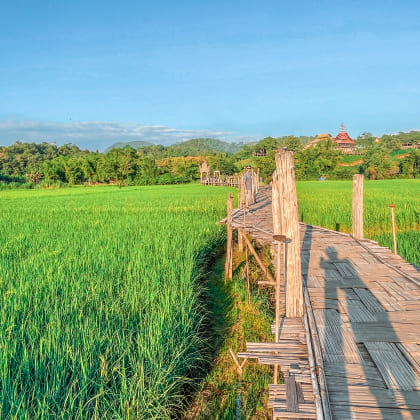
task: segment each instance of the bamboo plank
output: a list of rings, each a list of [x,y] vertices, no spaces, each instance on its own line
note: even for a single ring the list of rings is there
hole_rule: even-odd
[[[369,311],[374,313],[379,312],[385,312],[385,310],[372,293],[372,292],[367,289],[361,288],[355,288],[353,289],[357,295]]]
[[[366,342],[365,345],[379,370],[385,382],[390,389],[405,390],[411,390],[417,387],[420,387],[420,381],[412,367],[394,343],[384,342]],[[420,398],[419,400],[419,409],[420,407]]]
[[[317,415],[315,410],[315,412],[310,411],[309,409],[305,409],[301,411],[297,412],[291,412],[275,407],[273,410],[273,415],[274,419],[278,418],[299,419],[317,419]]]
[[[367,420],[406,420],[420,419],[420,410],[412,410],[393,408],[389,408],[369,406],[370,407],[362,406],[357,406],[347,407],[340,404],[332,404],[332,407],[334,418],[346,420],[348,419]]]
[[[419,378],[420,372],[420,346],[416,344],[412,343],[398,343],[396,344],[398,348],[408,361],[411,366],[416,370],[417,377]]]
[[[366,307],[361,301],[353,300],[346,300],[342,299],[340,302],[340,308],[342,308],[342,312],[347,313],[349,316],[350,321],[355,322],[376,322],[376,317]]]
[[[287,411],[293,412],[297,412],[298,410],[298,400],[297,395],[296,384],[294,376],[289,376],[285,378],[286,390]]]
[[[388,323],[352,323],[351,327],[354,335],[354,338],[357,343],[378,342],[400,342],[417,343],[419,339],[419,332],[414,329],[408,324],[400,324],[400,327],[396,330]]]
[[[368,364],[363,362],[359,364],[351,364],[349,363],[345,364],[326,362],[324,365],[324,369],[328,385],[338,389],[344,389],[348,386],[352,385],[367,386],[382,388],[385,388],[386,386],[379,373],[379,371],[374,364]]]
[[[411,409],[420,410],[420,395],[418,391],[412,391],[396,392],[389,389],[372,388],[364,386],[349,386],[345,389],[329,390],[330,401],[333,404],[351,405],[352,407],[361,406],[370,406],[374,407]]]

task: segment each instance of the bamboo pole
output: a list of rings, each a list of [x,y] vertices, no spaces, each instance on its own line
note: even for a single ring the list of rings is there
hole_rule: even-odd
[[[278,343],[280,335],[280,300],[281,278],[281,267],[282,241],[275,239],[277,240],[276,261],[276,270],[275,303],[275,342]],[[278,378],[278,373],[279,367],[277,363],[274,367],[274,384],[277,384]],[[282,235],[278,235],[279,237]],[[285,237],[282,238],[285,239]]]
[[[243,231],[243,228],[239,228],[237,229],[238,235],[238,251],[242,253],[244,249]]]
[[[396,206],[395,204],[390,204],[389,206],[391,210],[392,228],[393,234],[394,250],[394,254],[397,255],[397,247],[396,232],[395,221],[395,217],[394,210]]]
[[[259,177],[260,172],[260,168],[257,168],[256,181],[257,181],[256,184],[256,190],[258,194],[259,191],[260,183],[259,179],[260,181],[260,175]]]
[[[286,306],[286,317],[303,317],[303,302],[300,249],[300,236],[298,207],[296,187],[294,161],[294,153],[286,150],[278,150],[276,153],[276,164],[277,180],[273,180],[273,190],[278,189],[276,199],[277,203],[273,205],[273,211],[275,208],[278,214],[273,215],[273,224],[276,230],[274,234],[281,234],[287,236],[287,257],[285,257]]]
[[[272,204],[273,226],[273,232],[276,234],[280,234],[280,215],[279,200],[278,175],[276,170],[275,170],[272,177],[273,178],[272,183]]]
[[[249,259],[248,248],[246,248],[246,264],[245,271],[247,283],[248,300],[248,304],[252,303],[251,302],[250,289],[250,282],[249,263]]]
[[[241,188],[240,195],[240,208],[244,208],[245,206],[245,192],[244,185],[243,176],[242,174],[240,181],[240,190]]]
[[[261,269],[269,280],[269,281],[274,283],[275,281],[274,279],[265,266],[258,254],[245,234],[242,235],[242,236],[245,242],[255,259],[257,263],[260,267]]]
[[[360,174],[355,174],[353,177],[353,191],[352,210],[352,214],[353,236],[358,239],[363,239],[364,235],[363,216],[363,191],[364,175]]]
[[[227,246],[226,250],[225,271],[225,281],[227,279],[231,280],[232,278],[232,223],[232,217],[233,197],[231,192],[229,195],[227,202]]]

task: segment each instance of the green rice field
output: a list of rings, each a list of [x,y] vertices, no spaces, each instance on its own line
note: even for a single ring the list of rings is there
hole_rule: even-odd
[[[391,216],[390,204],[396,204],[395,217],[397,236],[397,252],[409,262],[420,265],[420,180],[385,180],[381,181],[364,181],[364,227],[365,237],[378,241],[381,245],[393,248]],[[344,232],[351,233],[352,225],[352,181],[306,181],[297,183],[300,218],[304,222]]]
[[[224,229],[214,223],[226,214],[227,188],[186,186],[132,187],[120,189],[114,187],[73,188],[52,191],[16,190],[0,191],[0,418],[35,419],[105,419],[172,418],[183,403],[184,386],[189,383],[192,371],[203,357],[203,339],[199,332],[204,315],[199,299],[202,288],[200,277],[200,264],[225,236]]]

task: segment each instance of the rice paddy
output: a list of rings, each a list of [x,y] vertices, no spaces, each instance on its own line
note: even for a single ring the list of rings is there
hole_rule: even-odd
[[[199,332],[204,313],[199,300],[203,287],[200,281],[200,267],[203,260],[224,237],[224,228],[214,224],[225,215],[227,189],[191,185],[184,186],[128,188],[104,187],[67,189],[52,191],[2,191],[0,205],[0,413],[0,418],[39,419],[68,419],[171,418],[183,404],[182,387],[189,383],[192,371],[204,356],[203,339]]]
[[[383,181],[366,181],[364,185],[364,228],[365,236],[393,249],[391,214],[389,204],[396,204],[395,213],[395,218],[397,234],[397,250],[400,255],[409,262],[420,265],[420,180],[385,180]],[[297,183],[300,219],[304,222],[344,232],[351,233],[352,225],[352,181],[308,181]]]

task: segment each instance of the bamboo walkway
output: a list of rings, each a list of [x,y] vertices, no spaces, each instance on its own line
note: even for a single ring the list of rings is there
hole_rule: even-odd
[[[420,419],[420,270],[385,248],[370,240],[356,240],[352,236],[300,223],[302,271],[305,300],[305,314],[303,318],[281,318],[279,343],[247,343],[247,352],[238,353],[239,357],[257,359],[261,364],[279,365],[285,380],[284,384],[269,385],[269,406],[273,408],[273,417],[279,419],[367,419]],[[257,242],[272,245],[275,253],[271,207],[271,189],[265,188],[259,191],[256,203],[251,206],[251,213],[245,215],[241,209],[233,211],[231,227],[243,230]],[[285,298],[283,287],[281,297]]]

